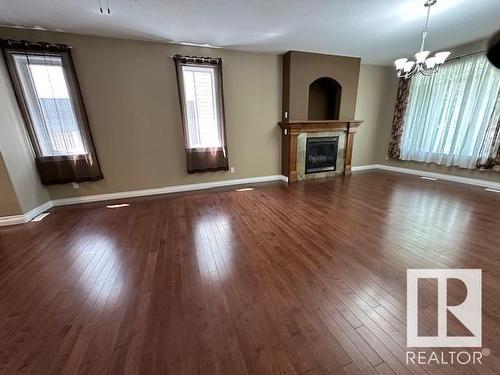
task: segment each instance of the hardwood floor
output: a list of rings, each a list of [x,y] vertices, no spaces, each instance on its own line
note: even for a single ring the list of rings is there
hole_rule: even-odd
[[[348,373],[413,374],[430,373],[495,374],[500,367],[500,195],[479,188],[378,171],[360,172],[350,177],[288,185],[279,183],[255,186],[253,191],[237,191],[233,188],[127,201],[131,207],[107,209],[103,203],[58,209],[41,222],[0,229],[0,374],[337,374]],[[483,347],[492,350],[481,365],[406,365],[406,268],[481,268],[483,272]],[[424,308],[421,330],[430,333],[435,329],[435,289],[430,286],[421,290],[419,301]],[[448,293],[456,302],[463,298],[463,288],[455,286]],[[455,322],[449,330],[458,334],[462,328]]]

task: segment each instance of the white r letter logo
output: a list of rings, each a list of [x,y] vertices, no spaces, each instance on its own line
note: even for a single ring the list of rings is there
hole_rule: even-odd
[[[482,343],[481,334],[481,269],[407,269],[407,347],[481,347]],[[438,336],[418,336],[418,279],[438,279]],[[467,289],[467,296],[462,304],[455,306],[447,306],[447,279],[459,279],[464,283]],[[472,334],[472,336],[447,336],[447,314],[449,310]]]

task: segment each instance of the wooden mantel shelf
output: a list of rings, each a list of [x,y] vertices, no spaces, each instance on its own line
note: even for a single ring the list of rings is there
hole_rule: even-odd
[[[362,122],[358,120],[312,120],[314,121],[307,120],[302,121],[298,121],[280,122],[277,124],[284,130],[291,133],[314,132],[318,132],[336,130],[342,130],[346,131],[355,132]]]
[[[362,122],[358,120],[325,120],[313,121],[305,120],[303,121],[297,121],[279,122],[278,124],[283,131],[282,136],[282,173],[288,177],[290,182],[295,182],[298,180],[296,167],[297,159],[297,138],[300,133],[312,133],[334,131],[344,131],[346,134],[346,142],[343,173],[350,176],[351,171],[351,167],[353,140],[354,134]]]

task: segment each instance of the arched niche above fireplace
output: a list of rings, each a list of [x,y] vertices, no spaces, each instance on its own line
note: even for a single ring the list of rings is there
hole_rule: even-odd
[[[309,86],[308,118],[308,120],[339,120],[340,104],[342,87],[335,79],[328,77],[322,77],[313,81]]]

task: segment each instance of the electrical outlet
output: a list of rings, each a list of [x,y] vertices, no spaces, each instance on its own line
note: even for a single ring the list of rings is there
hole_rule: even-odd
[[[288,117],[288,112],[286,111],[285,110],[284,115],[285,119],[289,118]]]
[[[75,182],[73,182],[72,185],[73,189],[79,189],[79,184]]]
[[[235,173],[235,167],[230,167],[230,173]]]

